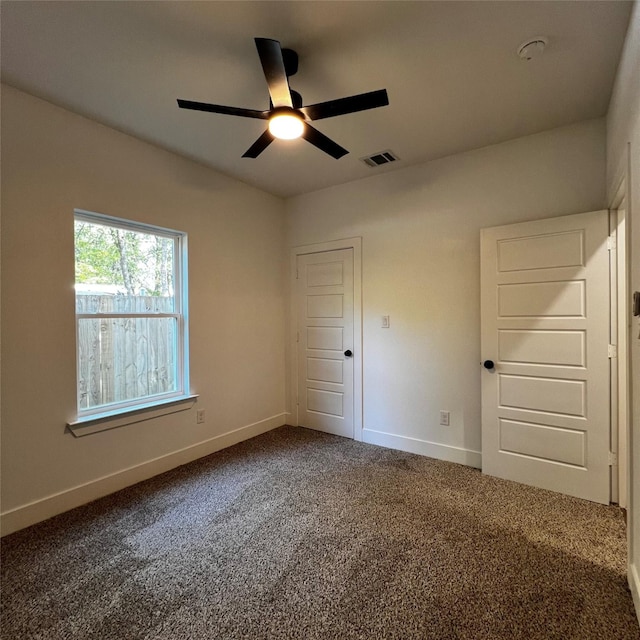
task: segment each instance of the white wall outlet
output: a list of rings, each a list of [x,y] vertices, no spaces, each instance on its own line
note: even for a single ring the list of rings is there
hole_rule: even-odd
[[[449,426],[450,424],[450,412],[448,411],[441,410],[440,413],[440,425],[445,426]]]
[[[390,316],[386,315],[387,316],[382,316],[382,328],[389,328],[390,326]]]
[[[200,424],[205,422],[205,410],[197,410],[196,415],[196,421],[199,425]]]

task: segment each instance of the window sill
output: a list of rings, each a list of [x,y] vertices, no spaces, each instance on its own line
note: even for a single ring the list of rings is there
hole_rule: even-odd
[[[197,401],[198,395],[189,395],[150,403],[144,405],[140,405],[134,409],[121,410],[101,413],[79,418],[72,422],[67,423],[67,427],[75,437],[79,437],[143,421],[186,410],[191,409]]]

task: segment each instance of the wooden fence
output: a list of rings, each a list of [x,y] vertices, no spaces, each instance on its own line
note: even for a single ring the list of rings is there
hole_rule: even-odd
[[[79,318],[77,331],[78,351],[79,408],[85,409],[116,402],[120,402],[175,390],[176,386],[177,330],[175,318],[142,317],[138,318]],[[101,295],[77,294],[76,299],[76,310],[77,314],[94,313],[173,313],[173,298],[145,296]]]

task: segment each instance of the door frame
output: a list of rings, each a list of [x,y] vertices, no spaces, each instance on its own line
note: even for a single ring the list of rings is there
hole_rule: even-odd
[[[610,264],[612,289],[610,293],[611,305],[611,344],[616,345],[616,356],[611,362],[611,450],[616,456],[618,465],[612,466],[612,470],[617,470],[616,477],[612,477],[612,501],[624,508],[628,508],[631,488],[629,480],[630,459],[629,444],[630,437],[629,368],[628,318],[629,267],[628,262],[628,235],[626,231],[628,216],[626,212],[629,204],[626,175],[620,180],[610,205],[610,237],[615,238],[615,246]]]
[[[353,345],[353,396],[354,440],[363,441],[363,386],[362,327],[362,237],[354,237],[331,241],[311,244],[295,247],[291,250],[290,269],[290,295],[289,334],[291,374],[290,385],[290,413],[292,426],[299,426],[298,405],[298,346],[297,337],[298,327],[296,270],[298,256],[303,255],[346,249],[353,249],[353,330],[354,334]]]

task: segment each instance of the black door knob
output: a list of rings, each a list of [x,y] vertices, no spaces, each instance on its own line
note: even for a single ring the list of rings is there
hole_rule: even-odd
[[[495,365],[493,361],[491,360],[485,360],[483,363],[484,368],[488,370],[494,369]]]
[[[353,355],[351,350],[347,349],[344,353],[345,356],[347,357],[351,357]]]

